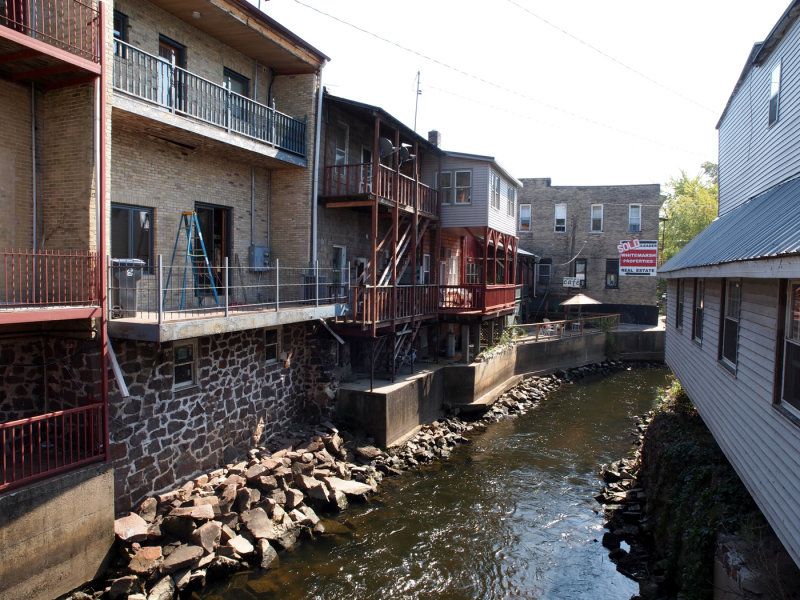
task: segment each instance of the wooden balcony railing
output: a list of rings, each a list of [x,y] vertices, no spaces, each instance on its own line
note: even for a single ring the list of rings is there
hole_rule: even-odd
[[[416,189],[416,201],[420,211],[433,215],[438,216],[438,191],[424,184],[417,185],[414,179],[405,175],[399,175],[395,186],[395,172],[388,166],[380,165],[377,177],[373,177],[373,165],[369,163],[327,166],[324,170],[322,193],[322,197],[343,197],[374,193],[377,197],[397,203],[413,210]]]
[[[97,255],[92,252],[65,252],[41,250],[3,250],[0,268],[0,312],[22,308],[41,308],[71,306],[97,306],[99,302],[97,284]]]
[[[3,451],[0,467],[0,492],[63,472],[85,464],[104,460],[106,451],[105,405],[100,403],[41,415],[0,424],[0,447]]]
[[[115,40],[113,84],[116,90],[162,107],[170,111],[267,144],[300,156],[306,157],[306,122],[281,113],[272,108],[235,93],[229,88],[214,83],[177,66],[162,58],[147,53],[120,40]]]
[[[100,61],[99,37],[100,31],[99,10],[90,3],[74,0],[0,0],[0,25],[21,33],[96,63]]]
[[[351,287],[353,300],[348,319],[354,322],[363,324],[372,323],[383,323],[398,319],[408,319],[414,317],[424,317],[435,315],[437,311],[437,285],[422,285],[376,286],[358,285]]]
[[[489,312],[511,308],[515,306],[517,285],[511,284],[492,285],[474,284],[464,284],[462,285],[448,285],[440,286],[439,303],[440,308],[449,312],[466,311],[481,311]]]

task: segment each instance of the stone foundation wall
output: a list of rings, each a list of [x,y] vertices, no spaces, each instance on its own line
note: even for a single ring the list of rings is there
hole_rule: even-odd
[[[247,451],[271,436],[287,432],[295,422],[325,415],[338,375],[338,344],[320,325],[296,324],[282,327],[278,361],[267,361],[265,354],[265,330],[257,329],[197,338],[197,386],[173,390],[173,343],[162,344],[113,339],[114,349],[131,396],[123,399],[112,377],[109,394],[111,459],[115,470],[115,493],[118,511],[128,509],[148,495],[172,488],[198,474],[245,456]]]

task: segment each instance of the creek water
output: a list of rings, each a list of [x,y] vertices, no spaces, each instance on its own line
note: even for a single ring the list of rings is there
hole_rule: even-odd
[[[592,498],[601,488],[597,467],[623,457],[630,451],[632,417],[648,411],[655,402],[658,388],[667,385],[667,369],[635,369],[588,381],[565,385],[523,416],[490,425],[483,433],[466,433],[472,443],[457,447],[450,459],[383,480],[378,493],[366,504],[356,505],[325,523],[329,533],[312,542],[303,540],[294,551],[280,554],[280,567],[266,572],[244,572],[194,595],[201,600],[412,599],[463,600],[508,598],[626,600],[638,592],[638,584],[617,573],[600,542],[604,519],[600,507]]]

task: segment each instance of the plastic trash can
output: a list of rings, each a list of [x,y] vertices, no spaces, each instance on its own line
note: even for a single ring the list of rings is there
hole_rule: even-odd
[[[146,262],[140,259],[117,259],[111,258],[112,274],[116,283],[112,299],[113,305],[112,312],[115,317],[135,317],[137,312],[137,283],[141,278]]]

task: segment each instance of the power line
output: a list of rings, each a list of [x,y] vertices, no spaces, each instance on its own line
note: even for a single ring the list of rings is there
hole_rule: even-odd
[[[715,110],[702,104],[697,101],[649,76],[641,71],[627,64],[557,25],[527,8],[515,0],[507,0],[508,3],[516,7],[575,41],[583,45],[627,70],[680,98],[705,110],[713,114],[718,114]]]

